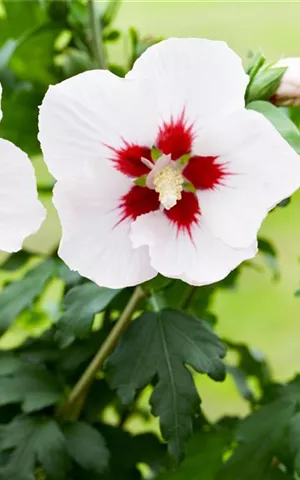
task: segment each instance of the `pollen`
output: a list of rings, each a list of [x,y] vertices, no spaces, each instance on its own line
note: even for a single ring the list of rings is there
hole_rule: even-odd
[[[177,168],[170,165],[168,165],[155,176],[153,182],[156,192],[159,193],[159,200],[162,206],[167,210],[169,210],[176,205],[177,201],[182,198],[182,194],[184,179],[181,173]]]

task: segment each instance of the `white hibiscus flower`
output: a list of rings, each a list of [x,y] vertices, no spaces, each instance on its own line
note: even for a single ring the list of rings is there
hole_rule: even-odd
[[[298,156],[273,127],[261,114],[244,109],[244,95],[248,80],[238,56],[224,43],[201,39],[169,39],[149,48],[136,63],[124,80],[106,71],[89,71],[49,88],[40,111],[40,139],[46,163],[57,180],[54,199],[61,220],[63,235],[59,253],[68,266],[101,285],[116,288],[137,284],[152,278],[159,272],[167,277],[180,278],[194,285],[208,284],[222,279],[242,261],[253,257],[257,250],[256,235],[263,219],[274,205],[294,192],[300,186],[300,162]]]
[[[0,249],[9,252],[14,252],[21,249],[23,240],[31,234],[37,231],[45,217],[45,210],[38,200],[35,175],[33,167],[27,155],[20,149],[10,142],[4,139],[0,139]],[[0,84],[0,105],[1,103],[2,88]],[[1,107],[0,109],[0,121],[2,117]]]

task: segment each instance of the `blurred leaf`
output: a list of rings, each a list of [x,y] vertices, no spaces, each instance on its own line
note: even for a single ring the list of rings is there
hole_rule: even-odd
[[[116,75],[122,78],[124,78],[127,72],[125,68],[119,65],[114,64],[110,64],[109,66],[109,70]]]
[[[108,360],[107,365],[111,387],[116,388],[122,401],[127,404],[133,400],[136,392],[150,382],[157,373],[158,383],[151,397],[152,410],[155,416],[160,416],[160,422],[163,435],[169,442],[169,450],[177,459],[181,458],[184,450],[184,443],[190,435],[192,430],[191,420],[193,412],[197,411],[200,400],[196,391],[190,371],[186,368],[186,364],[192,366],[196,371],[207,374],[212,378],[218,381],[223,380],[225,376],[225,368],[220,358],[225,355],[225,349],[213,332],[208,329],[201,321],[180,311],[172,310],[164,310],[159,313],[146,313],[133,322],[122,338],[120,344]]]
[[[49,18],[55,22],[65,22],[69,13],[69,9],[71,4],[72,4],[72,1],[68,0],[49,0],[48,3],[48,12]]]
[[[37,125],[38,111],[38,107],[41,103],[45,91],[36,85],[34,86],[28,83],[17,84],[11,92],[6,89],[3,90],[2,109],[3,107],[3,118],[0,124],[0,136],[11,141],[24,150],[29,155],[35,155],[40,153],[40,147],[37,138],[38,129]]]
[[[22,311],[31,306],[36,297],[42,292],[46,284],[54,274],[55,270],[55,264],[50,258],[31,270],[25,275],[23,279],[14,282],[5,287],[0,294],[0,329],[3,330],[10,326],[15,319]]]
[[[121,0],[109,0],[105,11],[101,18],[101,22],[103,27],[106,27],[111,24],[114,20],[119,10],[121,4]]]
[[[59,276],[64,282],[67,288],[73,287],[79,283],[83,280],[79,273],[75,271],[70,270],[68,266],[66,264],[59,261],[59,265],[58,272]]]
[[[61,348],[59,360],[59,367],[62,371],[79,375],[78,369],[81,371],[82,366],[96,353],[99,348],[99,346],[104,340],[106,338],[107,332],[103,327],[99,332],[91,332],[87,339],[81,339],[73,342],[73,336],[70,345],[62,345]],[[55,331],[56,349],[57,347],[57,342],[56,333]]]
[[[46,19],[45,12],[39,0],[33,0],[29,2],[19,1],[5,1],[4,4],[6,14],[5,17],[0,17],[0,46],[9,38],[18,39],[27,31],[31,29],[33,25],[39,25]]]
[[[93,63],[88,53],[87,52],[78,50],[72,47],[68,47],[68,48],[58,55],[55,56],[54,62],[57,67],[61,69],[62,76],[64,79],[69,78],[85,71],[93,68]]]
[[[222,464],[223,455],[225,454],[232,436],[232,432],[228,429],[224,428],[225,429],[212,430],[205,432],[196,432],[188,444],[187,449],[186,458],[178,468],[174,471],[165,472],[158,476],[156,480],[214,480],[217,473]]]
[[[255,101],[248,104],[247,107],[248,109],[256,111],[263,114],[274,126],[282,136],[290,145],[297,153],[300,153],[300,133],[298,129],[292,121],[277,107],[267,102],[263,101]]]
[[[245,480],[265,480],[270,472],[272,464],[272,460],[280,449],[281,442],[285,437],[288,426],[294,424],[295,415],[300,405],[299,401],[300,395],[300,380],[297,378],[281,389],[276,400],[262,407],[241,422],[237,430],[237,439],[239,443],[233,454],[221,469],[219,474],[216,480],[230,480],[241,477]],[[290,438],[298,437],[294,434]]]
[[[52,322],[47,313],[36,309],[35,311],[28,311],[26,310],[20,314],[10,327],[3,334],[0,339],[0,349],[3,350],[15,349],[24,343],[28,338],[35,337],[39,337],[47,329],[51,327]]]
[[[215,294],[217,289],[215,285],[204,286],[196,289],[191,301],[188,306],[190,312],[198,317],[202,318],[207,312]]]
[[[163,445],[153,433],[144,433],[137,435],[133,435],[129,432],[118,427],[113,427],[109,425],[100,425],[99,428],[105,438],[110,454],[110,461],[109,470],[104,476],[103,480],[131,480],[136,479],[141,480],[142,478],[139,474],[136,468],[137,464],[142,463],[148,465],[154,473],[159,471],[165,462],[166,450],[165,445]]]
[[[241,343],[233,342],[226,340],[226,343],[229,349],[231,349],[237,352],[239,357],[238,360],[238,368],[248,377],[255,377],[258,381],[261,389],[264,390],[266,385],[270,384],[272,379],[271,376],[270,368],[267,362],[261,352]]]
[[[165,288],[163,293],[166,300],[168,306],[172,308],[180,308],[182,301],[186,294],[186,290],[190,288],[186,283],[180,280],[174,280]],[[201,289],[196,289],[198,290],[202,290],[202,286]],[[153,285],[155,286],[155,282]]]
[[[297,412],[292,418],[288,426],[287,437],[289,445],[294,457],[294,464],[297,471],[300,471],[300,412]]]
[[[251,81],[248,85],[246,92],[246,104],[254,101],[263,100],[268,100],[274,95],[278,88],[280,84],[282,78],[286,70],[286,67],[282,68],[272,68],[272,66],[268,66],[259,69],[254,76]]]
[[[121,32],[118,30],[113,29],[115,30],[104,31],[103,34],[103,42],[113,42],[117,41],[120,37],[121,36]]]
[[[147,289],[148,287],[151,292],[157,292],[164,291],[166,287],[170,286],[171,283],[175,281],[173,280],[163,276],[160,274],[159,274],[151,280],[147,282]]]
[[[6,353],[1,353],[0,356],[0,376],[4,376],[13,374],[24,369],[24,363],[22,359],[10,353],[4,354]]]
[[[232,376],[235,384],[240,394],[244,399],[248,401],[253,402],[254,398],[253,397],[253,393],[249,387],[247,375],[245,373],[241,368],[235,366],[229,365],[228,364],[227,369],[228,373]]]
[[[15,49],[9,64],[12,69],[18,78],[24,80],[40,84],[48,87],[49,84],[55,84],[59,80],[55,68],[53,59],[55,54],[54,44],[56,39],[62,30],[61,25],[49,23],[50,24],[45,24],[31,32],[24,38],[19,43]]]
[[[19,252],[11,254],[0,266],[1,270],[10,271],[14,271],[19,269],[23,267],[28,261],[31,257],[30,253],[24,250],[20,250]]]
[[[259,251],[263,256],[267,264],[271,270],[273,274],[274,279],[278,279],[280,275],[279,267],[277,261],[277,253],[274,247],[271,242],[265,239],[261,238],[259,238],[258,243],[258,247]]]
[[[70,43],[72,39],[72,33],[70,30],[66,29],[63,30],[62,29],[56,38],[54,44],[54,49],[59,52],[60,52],[67,48]]]
[[[85,420],[90,423],[94,422],[99,416],[107,405],[116,399],[114,390],[110,389],[108,384],[105,379],[96,379],[90,389],[87,396],[86,401],[83,408],[83,415]],[[0,364],[0,375],[1,373],[1,362]]]
[[[52,480],[64,480],[69,461],[67,456],[64,437],[59,427],[56,422],[50,419],[35,417],[21,416],[15,418],[11,423],[0,428],[0,450],[14,449],[9,458],[8,464],[2,470],[3,478],[22,479],[34,477],[33,473],[36,462],[40,463],[47,475],[47,479]]]
[[[88,13],[86,4],[84,3],[80,0],[72,0],[69,5],[70,5],[70,9],[68,15],[68,20],[69,24],[73,27],[74,31],[78,25],[82,26],[82,27],[86,28],[88,24]]]
[[[71,457],[86,470],[101,473],[108,467],[109,453],[102,435],[95,429],[86,423],[82,422],[78,422],[64,427],[64,433],[66,440],[67,449]]]
[[[132,436],[132,442],[131,448],[135,455],[136,459],[135,463],[144,463],[151,467],[152,470],[157,471],[161,469],[161,467],[165,462],[166,450],[165,445],[158,440],[157,436],[152,433],[141,433],[141,434]]]
[[[296,476],[295,478],[294,476],[284,472],[278,468],[272,468],[268,473],[266,477],[265,476],[265,480],[296,480]]]
[[[0,378],[0,406],[13,403],[21,403],[23,411],[28,413],[34,411],[39,410],[53,404],[57,403],[62,394],[60,386],[58,382],[54,376],[42,366],[34,366],[24,362],[23,368],[15,371],[5,376],[3,374]]]
[[[57,324],[64,332],[69,333],[75,337],[81,338],[87,335],[91,328],[93,323],[94,315],[105,309],[113,299],[121,291],[102,287],[98,287],[96,284],[91,282],[76,286],[69,291],[66,296],[64,301],[65,311]]]
[[[129,38],[131,50],[131,56],[129,64],[129,68],[131,68],[137,59],[144,53],[146,49],[155,44],[160,42],[164,38],[160,37],[154,37],[150,36],[142,38],[139,33],[135,28],[131,27],[129,29]]]

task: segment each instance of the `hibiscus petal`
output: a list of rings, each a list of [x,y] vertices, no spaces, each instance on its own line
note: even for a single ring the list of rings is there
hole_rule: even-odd
[[[133,249],[129,236],[130,220],[122,220],[122,209],[118,208],[121,199],[129,190],[132,184],[127,178],[108,165],[98,166],[80,179],[73,178],[59,181],[54,190],[54,203],[58,211],[62,226],[63,234],[59,252],[60,256],[72,270],[78,271],[81,275],[90,279],[99,285],[111,288],[120,288],[138,284],[154,277],[157,273],[150,265],[148,248]]]
[[[170,122],[172,117],[175,122],[184,113],[188,123],[194,123],[196,131],[214,119],[244,106],[244,96],[246,87],[249,80],[243,69],[241,59],[224,42],[193,38],[172,38],[161,42],[149,48],[136,62],[126,78],[145,78],[151,81],[152,88],[156,91],[159,99],[160,111],[162,122]]]
[[[198,155],[218,155],[217,161],[224,166],[227,175],[223,176],[221,183],[211,190],[198,190],[198,196],[201,213],[212,233],[232,247],[245,248],[255,241],[258,229],[269,210],[282,200],[290,196],[300,185],[300,160],[298,155],[279,134],[267,119],[257,112],[241,110],[229,116],[226,121],[215,124],[213,128],[205,130],[194,144],[194,153]]]
[[[168,277],[179,278],[193,285],[204,285],[216,282],[224,278],[243,261],[254,257],[257,251],[256,241],[249,248],[241,249],[235,249],[228,246],[213,236],[207,228],[203,220],[199,226],[194,226],[191,239],[188,233],[184,232],[179,233],[174,225],[160,212],[153,212],[139,217],[131,226],[131,239],[134,247],[139,248],[148,244],[151,264],[155,270]]]
[[[22,248],[22,243],[25,238],[31,234],[37,231],[45,217],[45,210],[38,200],[34,170],[28,157],[24,152],[7,140],[0,139],[0,249],[9,252],[17,251]]]
[[[118,156],[115,151],[131,145],[142,147],[152,147],[158,130],[158,118],[155,98],[155,94],[145,80],[126,80],[118,77],[107,71],[94,70],[86,72],[66,80],[55,86],[50,87],[40,108],[39,123],[39,137],[46,162],[51,172],[57,179],[80,175],[89,169],[90,163],[104,161]],[[137,171],[136,160],[134,156],[134,165],[129,165],[128,172]],[[131,155],[123,156],[120,170],[124,171],[124,163]]]

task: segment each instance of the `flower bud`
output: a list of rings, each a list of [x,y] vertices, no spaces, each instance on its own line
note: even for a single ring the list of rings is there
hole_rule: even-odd
[[[300,57],[293,57],[289,58],[284,58],[277,62],[273,67],[288,67],[282,78],[279,86],[273,98],[274,103],[281,105],[287,105],[300,106]]]

